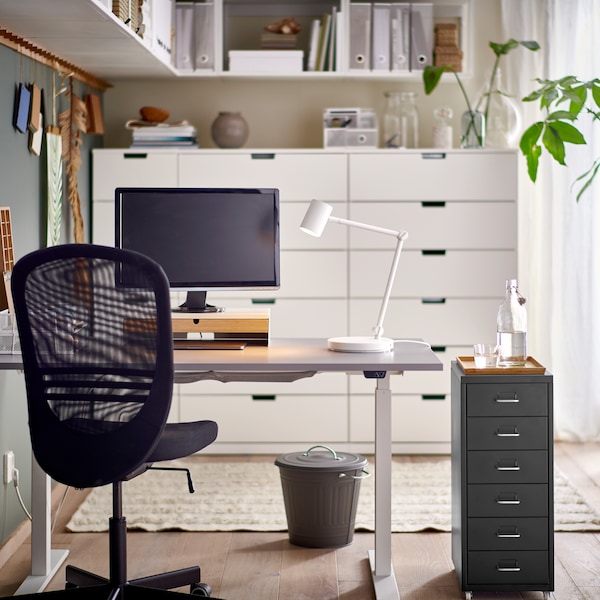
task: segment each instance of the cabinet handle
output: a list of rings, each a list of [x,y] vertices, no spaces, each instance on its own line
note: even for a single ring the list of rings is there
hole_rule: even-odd
[[[519,532],[517,526],[513,527],[500,527],[496,532],[496,538],[519,538],[522,536]]]
[[[513,561],[501,561],[497,563],[496,568],[498,572],[520,572],[521,568],[518,566],[518,562],[515,560]]]
[[[272,394],[252,394],[252,400],[255,401],[275,401],[276,399],[276,395]]]
[[[428,250],[423,250],[421,251],[423,256],[445,256],[446,254],[446,250],[442,249],[432,249]]]
[[[497,393],[495,400],[497,403],[519,403],[520,401],[517,394],[513,392],[509,393]]]
[[[127,152],[122,156],[126,159],[146,159],[148,155],[146,154],[148,153],[129,153]]]
[[[509,461],[504,461],[500,460],[496,465],[496,471],[521,471],[517,460]],[[506,464],[511,462],[513,464]]]
[[[422,298],[421,300],[422,304],[445,304],[446,300],[446,298]]]
[[[442,152],[423,152],[422,154],[421,152],[422,159],[433,159],[438,160],[447,158],[446,157],[446,153]]]
[[[424,208],[443,208],[447,205],[445,201],[422,201],[420,205]]]
[[[496,499],[496,503],[502,505],[519,505],[521,502],[518,497],[517,493],[505,493],[499,495]]]
[[[519,434],[518,429],[515,425],[511,431],[503,431],[501,427],[498,427],[495,433],[496,436],[501,437],[520,437],[520,432]],[[507,429],[509,428],[504,428]]]
[[[447,351],[446,346],[438,346],[432,345],[431,348],[432,351],[436,353],[443,353]]]
[[[275,158],[275,154],[273,153],[251,153],[251,158],[254,160],[271,160]]]
[[[443,401],[447,398],[445,394],[422,394],[421,398],[423,402],[424,401]]]
[[[263,298],[265,299],[259,298],[252,298],[251,301],[252,304],[266,304],[273,305],[276,303],[276,299],[272,298]]]

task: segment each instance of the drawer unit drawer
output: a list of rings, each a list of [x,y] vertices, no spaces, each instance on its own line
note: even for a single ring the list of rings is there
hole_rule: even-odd
[[[219,426],[217,442],[251,442],[260,443],[266,441],[291,443],[295,442],[322,443],[345,442],[347,438],[347,396],[293,396],[279,395],[272,397],[246,395],[240,396],[231,395],[211,398],[186,396],[180,397],[180,412],[182,421],[208,419],[216,421]]]
[[[523,517],[548,517],[549,508],[548,485],[544,484],[481,484],[467,486],[467,511],[469,517],[508,517],[512,518]]]
[[[498,273],[516,273],[517,265],[515,250],[495,250],[478,252],[454,250],[435,249],[430,251],[407,250],[402,252],[391,297],[446,298],[458,297],[495,298],[498,305],[501,300],[503,283],[499,280]],[[387,280],[393,256],[391,252],[379,251],[350,251],[350,297],[381,297],[384,285]]]
[[[467,462],[467,479],[469,483],[549,483],[548,451],[542,450],[521,450],[519,451],[469,451]]]
[[[480,584],[493,584],[507,586],[523,584],[544,586],[550,583],[549,553],[545,551],[492,551],[488,552],[468,552],[469,565],[467,576],[467,583],[475,585]]]
[[[547,418],[543,417],[470,417],[467,423],[467,450],[492,450],[497,449],[501,450],[518,449],[548,449],[548,427]]]
[[[517,196],[517,152],[488,151],[423,153],[414,151],[390,152],[380,151],[376,154],[349,154],[350,200],[411,201],[436,200],[440,201],[459,200],[515,200]],[[386,176],[376,177],[377,172]]]
[[[466,392],[467,412],[468,417],[477,416],[548,416],[548,389],[545,385],[524,383],[484,383],[480,384],[474,383],[468,383]]]
[[[179,186],[184,187],[223,187],[225,181],[227,187],[248,187],[279,188],[281,202],[302,200],[308,204],[314,197],[327,202],[347,200],[347,155],[343,153],[300,153],[244,152],[181,154],[179,160]]]
[[[513,249],[517,247],[516,202],[352,202],[349,207],[350,214],[349,219],[372,224],[375,214],[380,223],[395,230],[406,230],[409,236],[405,246],[410,248],[425,249],[470,250]],[[355,249],[388,249],[392,251],[397,241],[391,236],[378,235],[353,227],[349,232],[351,247]]]
[[[92,196],[94,200],[113,200],[116,187],[178,187],[177,163],[178,157],[176,153],[146,152],[137,150],[113,151],[93,150]]]
[[[313,252],[307,251],[283,251],[280,256],[281,272],[281,285],[277,293],[278,297],[297,298],[345,298],[347,287],[347,257],[344,251]]]
[[[309,206],[308,202],[280,202],[280,246],[282,250],[292,249],[296,250],[301,249],[314,251],[319,250],[346,250],[349,232],[348,228],[334,224],[326,228],[325,232],[319,237],[315,237],[300,230],[300,225]],[[331,202],[333,213],[336,217],[347,218],[347,202]]]
[[[450,299],[446,300],[392,299],[389,304],[384,323],[385,336],[396,338],[422,338],[433,345],[448,346],[470,346],[478,340],[486,338],[485,332],[489,332],[489,336],[495,336],[495,324],[499,301],[492,299]],[[350,316],[350,335],[369,335],[376,322],[381,302],[374,300],[351,299],[349,304]]]
[[[468,545],[470,550],[548,550],[549,523],[547,518],[522,518],[518,519],[502,518],[468,518]]]

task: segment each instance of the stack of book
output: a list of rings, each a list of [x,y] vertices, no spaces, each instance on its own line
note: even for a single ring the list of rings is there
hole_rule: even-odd
[[[268,32],[264,32],[261,36],[261,48],[266,49],[295,49],[297,45],[297,34],[288,34]]]
[[[167,123],[150,123],[137,120],[135,121],[127,121],[126,128],[133,130],[131,147],[197,147],[196,128],[186,121],[171,124]]]

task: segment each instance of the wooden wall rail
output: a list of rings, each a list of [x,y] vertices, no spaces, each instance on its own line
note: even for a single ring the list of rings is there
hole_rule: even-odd
[[[0,27],[0,44],[8,47],[14,50],[20,54],[47,66],[64,75],[72,74],[74,78],[97,90],[104,91],[111,86],[108,82],[96,77],[73,64],[41,48],[4,28]]]

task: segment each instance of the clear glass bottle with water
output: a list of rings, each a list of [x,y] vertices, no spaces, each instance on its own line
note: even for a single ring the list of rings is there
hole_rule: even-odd
[[[499,348],[499,367],[512,367],[523,366],[527,359],[527,314],[525,306],[525,298],[519,293],[517,280],[506,280],[506,296],[499,308],[497,318],[497,341]]]
[[[386,102],[383,121],[383,146],[389,148],[419,148],[418,133],[418,113],[416,103],[416,93],[412,92],[385,92]]]

